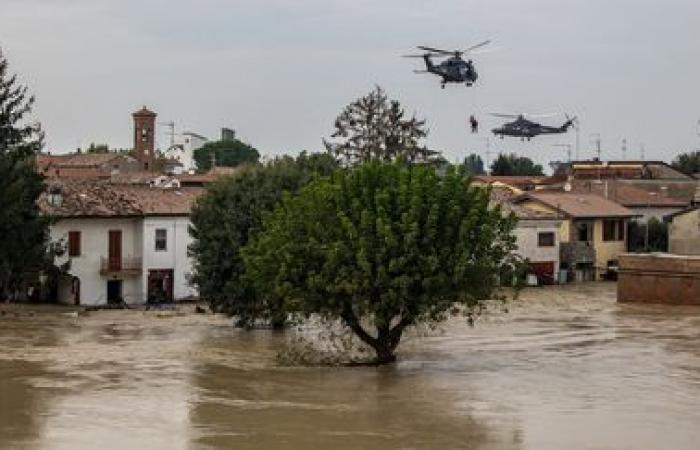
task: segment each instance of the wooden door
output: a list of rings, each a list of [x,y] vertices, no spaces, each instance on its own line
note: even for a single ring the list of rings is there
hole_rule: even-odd
[[[109,233],[108,249],[109,269],[112,271],[117,271],[121,270],[122,264],[122,235],[121,230],[110,230]]]

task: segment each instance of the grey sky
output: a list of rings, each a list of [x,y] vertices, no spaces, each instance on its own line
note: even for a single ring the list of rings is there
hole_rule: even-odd
[[[130,113],[144,103],[159,113],[159,121],[174,120],[179,127],[216,138],[219,126],[230,126],[266,154],[294,153],[302,149],[320,150],[321,138],[331,133],[333,120],[343,106],[379,83],[410,110],[427,119],[431,132],[427,144],[443,151],[450,160],[463,157],[469,150],[484,154],[486,131],[499,123],[488,111],[568,112],[581,117],[581,157],[590,157],[589,134],[601,133],[604,158],[620,158],[621,139],[628,138],[629,158],[638,157],[640,143],[646,144],[648,158],[671,159],[676,152],[700,147],[697,123],[700,118],[700,3],[696,0],[448,0],[439,1],[393,0],[332,1],[328,0],[0,0],[0,42],[11,64],[37,96],[36,114],[47,132],[47,148],[55,152],[65,152],[95,140],[119,147],[131,146]],[[421,62],[398,57],[420,44],[453,48],[462,47],[490,37],[501,50],[474,58],[481,77],[476,87],[451,86],[441,91],[437,78],[411,73]],[[526,154],[543,163],[566,156],[554,143],[574,143],[574,132],[564,137],[545,137],[524,145],[516,140],[492,141],[492,150]],[[482,120],[482,134],[469,136],[465,119],[473,112]]]

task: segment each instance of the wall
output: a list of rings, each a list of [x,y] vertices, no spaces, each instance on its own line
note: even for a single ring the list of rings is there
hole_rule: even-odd
[[[620,257],[620,269],[617,296],[619,302],[663,303],[668,304],[689,304],[700,305],[700,257],[694,256],[682,256],[666,254],[625,254]]]
[[[518,249],[516,253],[532,262],[554,262],[554,270],[556,275],[559,269],[559,245],[560,241],[559,232],[559,221],[549,220],[519,220],[514,232],[517,240]],[[538,232],[553,232],[555,235],[555,245],[552,247],[538,247]]]
[[[669,252],[684,255],[700,255],[700,208],[683,214],[678,215],[674,217],[669,229]]]
[[[108,277],[100,274],[101,258],[108,256],[108,230],[122,230],[122,254],[123,258],[141,257],[141,227],[139,218],[76,218],[74,219],[63,219],[51,226],[50,231],[52,240],[62,239],[67,243],[68,231],[81,231],[81,255],[77,257],[64,256],[58,261],[59,265],[69,259],[71,263],[69,274],[80,278],[80,296],[81,304],[88,305],[107,304],[107,283]],[[122,292],[124,298],[127,303],[139,303],[143,301],[141,286],[141,276],[122,276],[123,283]],[[66,303],[74,303],[68,284],[69,280],[62,280],[59,289],[59,302]]]
[[[684,209],[683,207],[649,207],[651,208],[643,207],[630,207],[626,207],[636,214],[640,214],[642,216],[634,219],[645,224],[650,218],[654,217],[659,220],[663,222],[665,216],[669,215]]]
[[[178,217],[146,217],[143,222],[143,246],[142,253],[144,257],[144,275],[142,279],[142,291],[147,293],[148,271],[154,269],[172,269],[174,278],[173,283],[173,294],[176,300],[198,295],[197,289],[189,285],[188,278],[192,271],[192,261],[187,255],[187,249],[192,241],[188,231],[190,222],[188,217],[182,216]],[[155,229],[167,229],[167,242],[166,251],[155,251]]]
[[[626,252],[627,233],[625,232],[625,239],[621,241],[603,241],[603,219],[596,219],[594,225],[594,237],[593,244],[595,249],[596,255],[595,265],[597,269],[597,272],[599,279],[606,269],[608,261],[618,259],[618,256]],[[625,225],[625,231],[628,227]],[[628,223],[625,219],[625,224]]]

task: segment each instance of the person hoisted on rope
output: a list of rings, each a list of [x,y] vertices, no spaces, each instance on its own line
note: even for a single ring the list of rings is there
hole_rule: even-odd
[[[469,118],[469,121],[472,133],[478,133],[478,130],[479,124],[475,116],[473,115],[472,114]]]

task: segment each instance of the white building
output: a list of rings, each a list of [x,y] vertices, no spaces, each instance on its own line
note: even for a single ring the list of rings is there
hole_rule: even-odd
[[[50,229],[52,240],[64,240],[67,250],[62,262],[71,261],[68,273],[59,284],[58,301],[69,304],[100,305],[124,301],[131,304],[177,300],[197,296],[196,288],[188,283],[193,264],[187,254],[187,248],[191,241],[188,231],[190,209],[194,200],[204,191],[200,188],[164,187],[140,185],[112,184],[106,181],[61,181],[52,183],[47,194],[41,200],[41,209],[59,219]]]
[[[516,254],[529,261],[529,274],[537,276],[539,283],[546,284],[556,283],[560,267],[560,232],[561,220],[554,214],[524,208],[512,203],[511,199],[520,191],[511,187],[504,188],[492,187],[491,202],[493,206],[499,205],[505,214],[513,213],[519,219],[513,232],[516,238],[517,249]]]
[[[193,173],[196,169],[196,164],[194,158],[194,151],[208,142],[207,138],[196,133],[190,132],[183,132],[181,135],[180,141],[178,142],[168,150],[168,156],[178,161],[182,165],[178,169],[178,174],[183,173]]]

